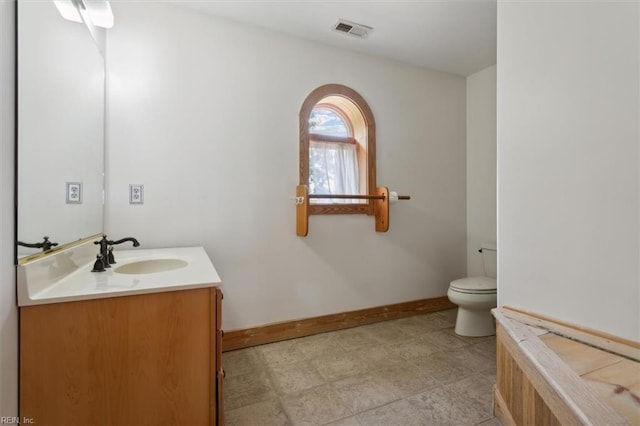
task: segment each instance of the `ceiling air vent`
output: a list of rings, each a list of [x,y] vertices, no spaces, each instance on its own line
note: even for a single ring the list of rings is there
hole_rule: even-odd
[[[367,37],[368,33],[374,29],[368,26],[364,25],[341,19],[334,25],[334,31],[343,33],[359,38],[363,38]]]

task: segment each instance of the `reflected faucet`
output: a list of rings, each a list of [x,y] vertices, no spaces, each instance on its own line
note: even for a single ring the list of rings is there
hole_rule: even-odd
[[[49,241],[49,237],[48,236],[44,236],[42,242],[34,243],[26,243],[19,241],[17,241],[17,245],[25,247],[34,248],[42,248],[42,252],[50,250],[53,247],[58,245],[58,243],[56,243]]]
[[[110,265],[116,263],[113,253],[113,247],[108,247],[110,246],[120,244],[128,241],[132,242],[134,247],[140,246],[138,240],[132,237],[127,237],[116,241],[108,240],[106,235],[103,235],[101,240],[93,242],[95,244],[100,246],[99,259],[102,263],[104,268],[110,268]],[[99,269],[94,266],[94,269]]]

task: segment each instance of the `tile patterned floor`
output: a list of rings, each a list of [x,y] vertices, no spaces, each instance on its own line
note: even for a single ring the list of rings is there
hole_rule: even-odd
[[[455,309],[432,314],[421,315],[224,353],[223,362],[226,371],[225,388],[225,424],[229,426],[314,425],[355,426],[469,425],[493,426],[501,423],[492,416],[491,392],[495,379],[495,337],[471,338],[457,336],[454,332]]]

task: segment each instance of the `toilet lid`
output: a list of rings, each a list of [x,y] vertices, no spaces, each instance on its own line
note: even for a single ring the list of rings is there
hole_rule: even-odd
[[[450,287],[454,289],[463,291],[467,292],[482,293],[495,293],[497,288],[497,283],[496,279],[488,277],[481,276],[477,277],[469,277],[455,280],[450,283]]]

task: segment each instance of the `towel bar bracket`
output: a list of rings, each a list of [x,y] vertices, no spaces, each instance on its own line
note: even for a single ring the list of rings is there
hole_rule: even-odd
[[[389,227],[389,206],[390,202],[389,191],[387,187],[376,187],[376,194],[309,194],[307,185],[298,185],[296,188],[296,232],[298,236],[307,236],[308,230],[309,200],[312,199],[365,199],[374,201],[375,227],[376,232],[387,232]],[[397,200],[409,200],[412,198],[407,195],[398,195]]]

